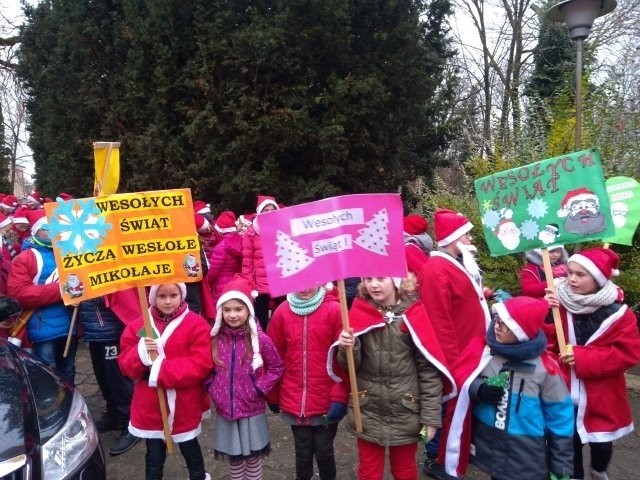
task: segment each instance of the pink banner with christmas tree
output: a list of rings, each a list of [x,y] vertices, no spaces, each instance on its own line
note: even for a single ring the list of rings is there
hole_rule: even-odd
[[[262,245],[271,295],[277,296],[349,277],[374,276],[406,277],[407,271],[404,249],[402,220],[403,214],[401,199],[399,194],[358,194],[329,198],[309,203],[297,205],[258,215],[255,220],[262,239]]]

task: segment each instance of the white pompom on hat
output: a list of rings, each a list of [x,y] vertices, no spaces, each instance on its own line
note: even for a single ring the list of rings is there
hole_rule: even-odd
[[[493,313],[497,315],[504,324],[513,332],[517,339],[521,342],[530,340],[536,337],[541,329],[549,309],[549,305],[547,301],[543,299],[524,296],[519,296],[508,299],[503,302],[494,304],[491,308]]]
[[[163,285],[151,285],[149,292],[148,300],[150,306],[155,306],[156,302],[157,295],[158,289]],[[183,302],[186,298],[187,293],[186,289],[186,285],[183,283],[176,283],[176,284],[180,290],[181,294],[181,299]]]
[[[241,301],[247,306],[249,313],[247,323],[250,330],[251,338],[251,344],[253,352],[252,367],[254,371],[263,365],[263,360],[260,352],[258,334],[258,328],[256,322],[254,307],[254,299],[258,296],[258,291],[254,290],[251,281],[247,278],[237,273],[225,287],[222,294],[217,301],[216,306],[217,311],[215,321],[210,333],[212,337],[218,334],[222,325],[222,307],[225,302],[233,299]]]
[[[577,263],[583,267],[596,281],[600,287],[604,286],[612,277],[619,275],[620,258],[613,250],[606,248],[601,248],[597,247],[583,250],[579,253],[573,255],[568,259],[568,263],[573,262]]]

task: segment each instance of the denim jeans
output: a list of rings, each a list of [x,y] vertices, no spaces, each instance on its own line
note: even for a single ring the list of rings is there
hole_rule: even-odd
[[[75,361],[77,346],[77,338],[74,334],[71,338],[68,352],[66,357],[64,357],[64,350],[66,345],[67,337],[63,337],[47,341],[33,343],[32,348],[32,353],[46,364],[56,368],[63,376],[73,383],[75,378]]]

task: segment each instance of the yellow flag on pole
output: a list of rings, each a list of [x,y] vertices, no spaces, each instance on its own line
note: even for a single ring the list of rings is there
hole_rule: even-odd
[[[94,142],[94,157],[95,163],[94,186],[94,196],[109,195],[116,193],[118,188],[120,171],[119,156],[119,152],[120,142]]]

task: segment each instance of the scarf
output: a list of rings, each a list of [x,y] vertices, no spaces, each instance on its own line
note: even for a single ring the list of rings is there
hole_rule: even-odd
[[[325,294],[325,289],[320,287],[314,296],[306,300],[299,297],[294,293],[287,294],[287,299],[293,312],[298,315],[303,316],[309,315],[319,308],[319,307],[323,301]]]
[[[183,300],[176,310],[169,314],[165,314],[160,311],[155,305],[150,307],[150,311],[154,320],[164,323],[168,323],[175,319],[184,313],[188,309],[187,303]]]
[[[609,281],[599,290],[592,294],[577,294],[572,292],[567,281],[561,281],[556,288],[558,298],[561,304],[572,314],[587,314],[592,313],[604,306],[608,305],[616,301],[618,297],[618,291],[614,283]]]
[[[536,358],[542,354],[546,348],[547,340],[541,329],[536,337],[528,341],[511,344],[506,344],[500,343],[496,340],[495,333],[493,326],[495,322],[493,322],[487,332],[487,343],[491,350],[492,354],[496,354],[508,359],[508,360],[517,362]]]

